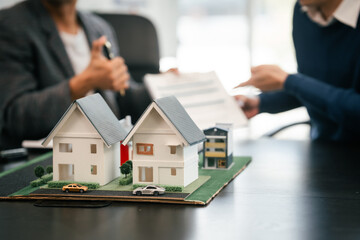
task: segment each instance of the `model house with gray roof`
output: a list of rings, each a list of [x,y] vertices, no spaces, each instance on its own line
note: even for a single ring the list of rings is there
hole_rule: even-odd
[[[196,125],[179,102],[175,97],[165,97],[154,101],[150,104],[123,142],[125,145],[132,140],[133,152],[133,184],[156,184],[180,186],[187,186],[198,178],[198,149],[197,145],[205,140],[205,135]]]
[[[52,139],[53,141],[53,180],[57,181],[61,180],[79,182],[95,182],[104,185],[120,175],[119,167],[120,165],[120,143],[125,137],[127,133],[121,126],[118,120],[100,94],[95,94],[77,100],[73,102],[42,144],[46,147]]]

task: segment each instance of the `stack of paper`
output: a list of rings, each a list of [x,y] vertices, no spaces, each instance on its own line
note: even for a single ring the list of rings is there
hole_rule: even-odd
[[[204,129],[215,126],[216,123],[233,123],[235,128],[247,125],[247,119],[233,97],[229,96],[217,76],[215,72],[209,72],[207,73],[188,73],[177,75],[172,73],[154,74],[147,74],[144,79],[147,87],[153,99],[174,95],[184,107],[190,116],[199,127],[199,128]]]

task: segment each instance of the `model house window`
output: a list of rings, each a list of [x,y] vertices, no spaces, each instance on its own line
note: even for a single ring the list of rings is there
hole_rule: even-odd
[[[170,146],[170,154],[176,154],[176,146]]]
[[[215,148],[215,151],[218,152],[225,152],[225,149],[221,148]]]
[[[137,154],[146,155],[153,155],[153,144],[147,144],[141,143],[137,143]]]
[[[59,143],[59,151],[62,152],[72,152],[72,144],[68,143]]]
[[[97,175],[97,166],[95,165],[91,165],[91,174],[93,175]]]
[[[91,143],[90,148],[92,154],[96,154],[97,152],[97,145],[96,144],[92,144]]]
[[[176,176],[176,168],[171,168],[171,176]]]
[[[138,168],[139,170],[139,182],[153,182],[153,167],[140,167]]]

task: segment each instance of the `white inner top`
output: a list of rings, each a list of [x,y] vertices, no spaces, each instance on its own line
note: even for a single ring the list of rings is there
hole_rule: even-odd
[[[306,12],[311,20],[322,26],[328,26],[332,23],[334,22],[334,18],[340,22],[353,28],[356,28],[357,22],[359,16],[360,10],[360,1],[358,0],[343,0],[339,6],[335,11],[332,16],[325,20],[319,10],[315,8],[311,7],[305,7],[307,6],[302,7],[302,10]]]
[[[60,32],[60,36],[63,42],[73,68],[76,75],[84,71],[90,62],[91,57],[90,48],[84,30],[80,27],[77,33],[78,34],[72,34],[64,32]]]
[[[88,42],[87,38],[83,29],[79,28],[78,32],[76,34],[72,34],[64,32],[60,32],[60,36],[63,42],[73,68],[75,75],[77,75],[83,72],[89,64],[91,59],[91,51]],[[93,94],[93,90],[86,94],[89,95]]]

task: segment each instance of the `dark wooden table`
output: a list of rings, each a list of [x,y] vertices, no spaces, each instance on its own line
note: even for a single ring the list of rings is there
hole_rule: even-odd
[[[175,205],[127,203],[116,203],[104,208],[44,208],[34,207],[32,202],[22,202],[0,201],[0,239],[7,239],[173,239],[292,239],[360,239],[360,145],[341,145],[324,143],[263,139],[255,141],[237,141],[235,145],[235,155],[251,155],[253,160],[249,167],[232,182],[206,207]]]

